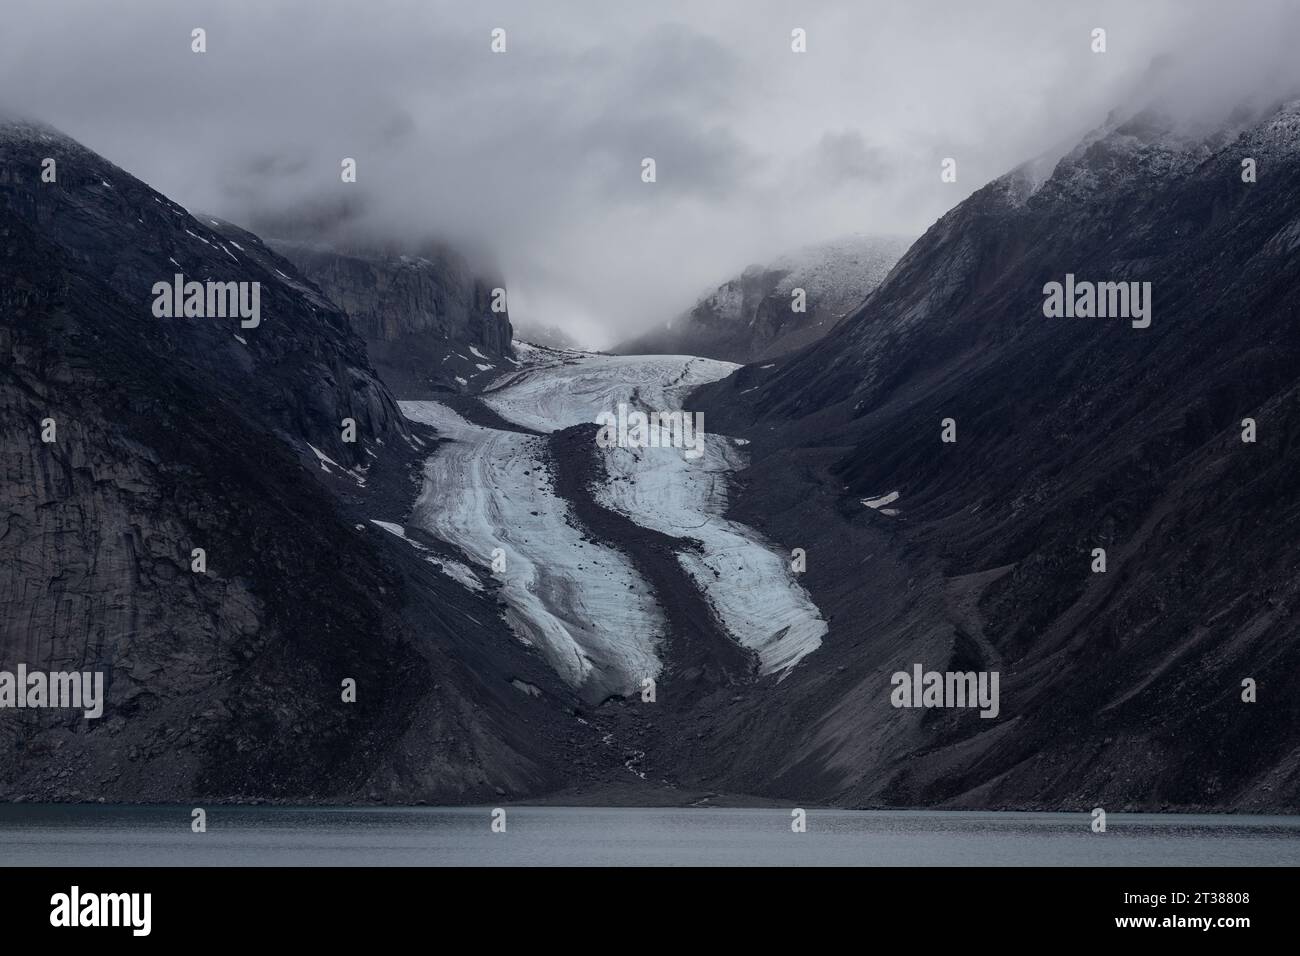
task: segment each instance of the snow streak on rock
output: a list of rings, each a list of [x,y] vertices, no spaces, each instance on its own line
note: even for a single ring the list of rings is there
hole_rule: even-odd
[[[427,553],[429,549],[407,536],[402,525],[371,518],[371,523],[405,541],[418,551],[422,552],[425,560],[436,566],[446,574],[471,590],[481,591],[485,588],[472,569],[460,562],[440,556],[433,556]]]

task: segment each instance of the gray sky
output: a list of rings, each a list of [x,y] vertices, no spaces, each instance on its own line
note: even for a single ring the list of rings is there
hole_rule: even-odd
[[[1180,65],[1174,86],[1188,107],[1290,82],[1299,5],[1284,0],[1068,2],[1051,0],[770,2],[763,0],[610,0],[499,2],[404,0],[47,0],[5,10],[0,38],[0,101],[59,127],[183,204],[249,224],[268,212],[325,208],[347,201],[368,228],[397,237],[436,236],[486,251],[504,270],[515,320],[561,325],[590,345],[603,346],[671,316],[749,263],[850,232],[918,234],[971,191],[1025,159],[1061,146],[1150,91],[1142,79],[1155,55],[1173,54]],[[338,165],[344,156],[358,159],[358,184],[341,184]],[[940,182],[940,160],[958,159],[958,184]],[[659,182],[641,183],[641,158],[655,157]],[[507,30],[508,53],[489,52],[492,28]],[[193,27],[207,29],[208,53],[189,51]],[[1107,53],[1089,50],[1093,27],[1107,29]],[[790,32],[806,29],[808,53],[791,53]]]

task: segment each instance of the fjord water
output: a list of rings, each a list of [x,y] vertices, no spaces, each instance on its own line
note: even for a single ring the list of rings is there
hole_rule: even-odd
[[[808,810],[806,833],[793,833],[789,809],[509,807],[504,834],[491,832],[491,808],[321,808],[207,807],[207,833],[191,832],[191,807],[44,805],[0,805],[0,866],[195,865],[956,865],[1142,866],[1165,865],[1295,865],[1300,862],[1300,816],[1109,814],[1106,833],[1091,832],[1089,815],[1046,813]]]

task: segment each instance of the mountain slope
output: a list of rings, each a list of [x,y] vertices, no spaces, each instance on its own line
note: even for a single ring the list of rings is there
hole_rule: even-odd
[[[912,247],[873,296],[826,339],[770,369],[747,368],[698,395],[716,427],[755,437],[746,510],[762,513],[788,544],[809,547],[809,587],[836,620],[853,608],[857,626],[830,631],[826,659],[854,647],[852,687],[806,674],[810,694],[821,693],[801,763],[791,765],[790,779],[854,802],[988,806],[1291,807],[1300,798],[1296,542],[1300,534],[1300,498],[1294,482],[1300,433],[1300,104],[1291,103],[1253,122],[1192,134],[1151,112],[1107,122],[1038,183],[1024,167],[984,187],[941,219]],[[959,666],[1002,671],[1002,714],[994,721],[959,712],[895,710],[888,706],[889,674],[917,662],[939,669]],[[1127,319],[1045,318],[1043,286],[1070,273],[1082,280],[1150,281],[1154,306],[1150,328],[1135,329]],[[904,572],[906,594],[891,593],[856,569],[861,557],[885,554]],[[1254,705],[1241,700],[1245,677],[1268,689]],[[1258,160],[1259,182],[1242,182],[1242,158]],[[1108,550],[1106,573],[1090,571],[1095,547]],[[817,497],[839,518],[810,522]],[[1244,418],[1258,422],[1258,442],[1240,440]],[[897,491],[890,512],[861,503]],[[956,422],[957,442],[941,442],[941,419]],[[874,601],[897,609],[883,620],[865,607]]]
[[[753,265],[703,298],[688,312],[667,324],[613,350],[620,354],[691,354],[741,363],[762,361],[794,351],[827,335],[842,317],[854,309],[885,277],[909,243],[901,237],[856,235],[802,249],[767,266]],[[804,289],[804,311],[795,311],[793,291]]]
[[[0,798],[135,800],[223,799],[352,800],[378,793],[388,799],[482,800],[495,792],[533,792],[563,784],[576,742],[566,708],[573,699],[536,656],[514,640],[499,617],[491,588],[463,586],[408,544],[363,521],[366,516],[401,521],[411,486],[409,471],[432,436],[403,419],[344,317],[286,262],[247,233],[228,239],[92,152],[44,126],[14,122],[0,128],[0,421],[5,451],[0,473],[0,669],[102,671],[107,697],[100,720],[66,710],[0,709]],[[245,329],[236,318],[155,318],[151,286],[181,270],[187,278],[261,282],[261,323]],[[57,182],[39,179],[45,156],[57,159]],[[518,692],[510,680],[526,680],[547,695],[540,699]],[[340,423],[347,416],[356,421],[358,441],[344,442]],[[356,681],[356,704],[342,701],[343,680]],[[206,571],[192,570],[193,548],[205,549]],[[54,442],[41,440],[46,418],[56,425]]]

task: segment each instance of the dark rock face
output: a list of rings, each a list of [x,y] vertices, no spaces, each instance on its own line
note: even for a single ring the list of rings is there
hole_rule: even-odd
[[[512,355],[512,329],[507,312],[492,312],[493,288],[504,288],[504,282],[474,276],[464,260],[443,246],[429,245],[413,255],[351,249],[344,251],[297,241],[273,240],[270,245],[291,261],[343,310],[366,343],[372,361],[389,387],[402,399],[424,398],[441,391],[462,392],[486,370],[478,366],[492,364],[495,374]]]
[[[794,351],[829,335],[843,317],[862,303],[907,249],[910,240],[899,237],[855,236],[807,248],[768,266],[753,265],[700,300],[690,311],[664,326],[613,350],[620,354],[691,354],[741,363],[765,361]],[[792,309],[794,289],[804,289],[805,312]]]
[[[801,718],[804,752],[773,785],[779,790],[811,785],[842,800],[901,804],[1293,808],[1300,797],[1300,626],[1294,544],[1300,537],[1300,335],[1300,104],[1293,103],[1243,128],[1187,137],[1150,114],[1112,123],[1086,140],[1040,184],[1026,167],[986,186],[940,220],[910,249],[886,281],[833,335],[767,372],[749,367],[704,392],[715,427],[756,437],[746,512],[786,544],[809,547],[809,587],[835,620],[819,663],[847,662],[843,680],[804,671],[786,691],[791,701],[821,696],[819,707],[790,703],[772,725]],[[889,708],[888,673],[917,661],[941,670],[958,661],[1002,672],[1000,719]],[[1136,330],[1126,318],[1045,318],[1043,286],[1069,272],[1083,280],[1152,282],[1152,325]],[[892,518],[859,502],[898,490]],[[818,495],[839,511],[835,521],[809,521]],[[771,763],[766,753],[735,761],[737,777]],[[1254,705],[1241,700],[1246,677],[1269,689]],[[1107,550],[1106,573],[1091,572],[1092,548]],[[1258,162],[1258,183],[1242,182],[1242,159]],[[956,420],[957,442],[940,442],[944,418]],[[1257,421],[1258,442],[1241,441],[1245,418]],[[881,555],[890,556],[904,574],[881,574]]]
[[[0,709],[0,799],[221,799],[350,800],[378,791],[388,799],[462,800],[551,788],[564,780],[556,753],[566,692],[499,620],[492,591],[472,592],[442,575],[405,543],[365,522],[370,516],[400,521],[413,491],[409,474],[432,438],[403,419],[344,316],[288,263],[247,233],[214,230],[103,159],[50,129],[17,124],[0,127],[0,484],[0,669],[103,671],[107,698],[100,720],[70,710]],[[235,318],[155,318],[150,287],[179,271],[188,279],[261,282],[261,324],[244,330]],[[40,182],[41,159],[57,160],[57,182]],[[511,678],[539,687],[544,697],[521,699]],[[340,421],[356,420],[358,442],[342,441]],[[342,703],[343,679],[356,680],[357,704]],[[192,570],[193,548],[206,551],[206,573]],[[55,441],[41,441],[43,420],[55,421]],[[337,465],[324,470],[308,442]]]
[[[352,417],[362,434],[389,441],[404,439],[407,425],[369,366],[362,343],[350,333],[346,317],[300,278],[288,264],[245,233],[232,244],[178,206],[68,138],[41,127],[10,124],[0,134],[4,165],[0,180],[0,197],[9,211],[64,248],[123,299],[175,363],[189,367],[201,385],[260,406],[276,428],[308,441],[348,466],[364,464],[361,445],[341,442],[341,420]],[[154,282],[171,282],[178,272],[188,280],[260,281],[261,326],[244,330],[237,319],[155,319],[151,311]],[[58,162],[56,183],[40,182],[41,162],[47,154]]]

